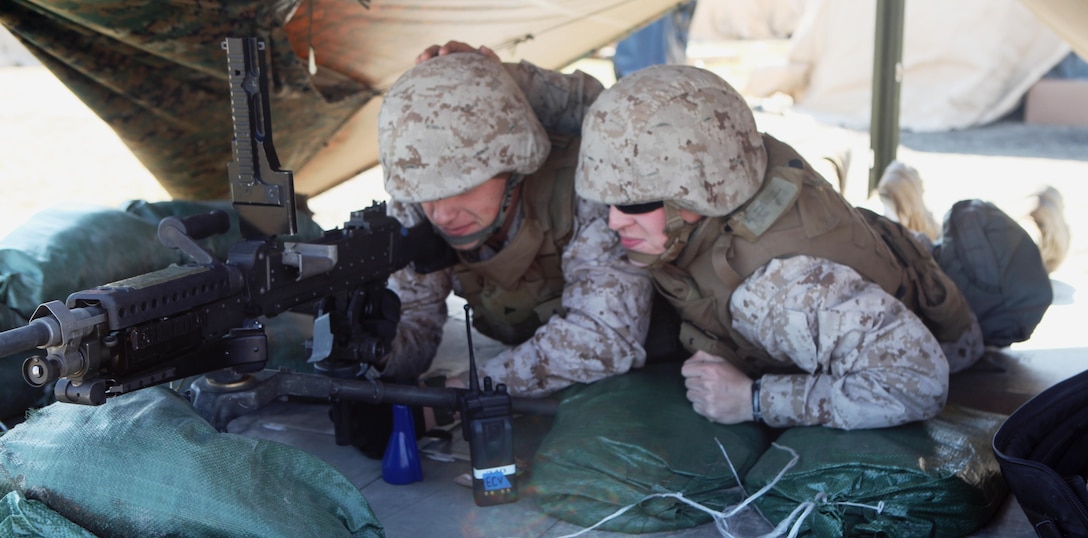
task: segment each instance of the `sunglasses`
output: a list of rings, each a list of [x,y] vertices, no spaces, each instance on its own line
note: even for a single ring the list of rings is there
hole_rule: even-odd
[[[641,214],[648,213],[663,207],[663,202],[659,201],[657,202],[650,202],[638,204],[624,205],[613,205],[617,210],[625,214]]]

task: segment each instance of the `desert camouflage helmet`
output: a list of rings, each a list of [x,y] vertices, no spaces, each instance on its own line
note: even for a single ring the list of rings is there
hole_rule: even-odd
[[[731,213],[755,194],[762,182],[767,163],[767,155],[751,111],[742,97],[728,83],[709,71],[689,66],[661,65],[646,68],[623,78],[598,98],[585,116],[576,183],[578,194],[585,198],[612,205],[625,205],[664,201],[705,216],[721,216]]]
[[[402,75],[386,94],[378,118],[380,158],[384,171],[386,189],[393,199],[408,202],[425,202],[461,194],[496,176],[509,172],[528,175],[541,167],[551,151],[550,140],[524,95],[502,64],[475,53],[457,53],[433,58],[417,65]]]

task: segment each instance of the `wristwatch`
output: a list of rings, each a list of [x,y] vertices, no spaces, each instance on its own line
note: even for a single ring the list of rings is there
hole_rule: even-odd
[[[761,379],[760,378],[753,381],[751,390],[752,394],[753,421],[757,423],[762,423],[763,419],[761,411],[760,401]]]

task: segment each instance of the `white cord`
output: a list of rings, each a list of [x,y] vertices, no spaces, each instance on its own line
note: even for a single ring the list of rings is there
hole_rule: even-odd
[[[741,491],[745,496],[743,501],[725,511],[716,511],[687,498],[681,493],[664,493],[647,495],[637,502],[624,507],[607,516],[592,526],[575,533],[566,535],[559,538],[572,538],[591,531],[646,501],[655,498],[670,497],[711,515],[714,519],[716,528],[723,538],[745,538],[731,533],[729,521],[740,513],[758,498],[770,491],[783,477],[786,473],[798,463],[800,458],[797,452],[791,448],[777,443],[772,443],[772,447],[787,451],[793,456],[769,483],[749,497],[745,491],[735,468],[724,447],[719,441],[715,438],[735,478]],[[800,532],[805,521],[819,505],[841,505],[872,509],[878,514],[882,513],[886,503],[882,500],[876,506],[849,502],[826,503],[826,493],[820,491],[812,500],[801,503],[771,531],[758,538],[796,538]]]

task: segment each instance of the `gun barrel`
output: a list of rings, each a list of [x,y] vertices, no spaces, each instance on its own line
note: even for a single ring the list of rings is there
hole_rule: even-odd
[[[26,326],[0,332],[0,358],[9,356],[45,345],[49,343],[52,332],[48,324],[37,318]]]
[[[347,380],[335,379],[331,381],[334,387],[335,396],[344,400],[374,403],[390,403],[456,409],[458,402],[458,397],[455,391],[446,389],[393,384],[364,380]]]
[[[524,414],[554,416],[557,412],[559,401],[551,398],[529,398],[511,397],[511,409],[513,413]]]
[[[443,408],[457,411],[460,401],[459,393],[464,389],[437,388],[395,384],[364,380],[348,380],[336,379],[331,381],[335,388],[336,396],[342,399],[372,403],[391,403]],[[558,400],[546,398],[516,398],[511,398],[511,409],[514,413],[540,415],[555,415],[558,407]]]

